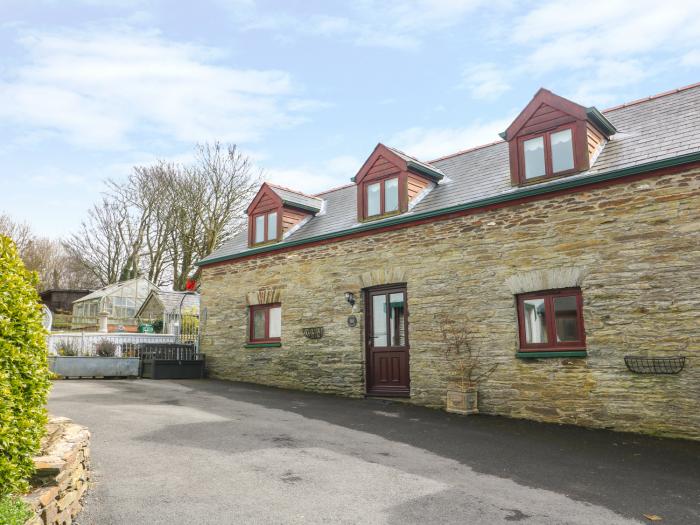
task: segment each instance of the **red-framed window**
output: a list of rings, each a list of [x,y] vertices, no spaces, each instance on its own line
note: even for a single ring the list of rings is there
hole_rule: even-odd
[[[575,142],[575,128],[571,123],[546,132],[529,135],[518,138],[518,147],[520,158],[520,177],[522,182],[548,177],[568,174],[576,171]]]
[[[585,334],[582,310],[582,296],[579,287],[522,294],[517,296],[520,347],[520,351],[546,351],[585,350]]]
[[[253,305],[249,306],[249,342],[254,343],[272,343],[281,341],[281,306],[278,302],[273,304]]]
[[[272,211],[253,215],[251,222],[253,230],[251,238],[251,245],[259,244],[278,240],[280,229],[280,213],[276,210]]]
[[[401,206],[400,193],[400,184],[399,177],[391,177],[385,179],[374,181],[364,183],[364,202],[365,218],[378,217],[399,211]]]

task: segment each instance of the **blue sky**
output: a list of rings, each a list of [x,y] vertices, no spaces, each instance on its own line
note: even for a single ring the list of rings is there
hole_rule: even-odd
[[[267,179],[310,193],[347,183],[379,140],[425,160],[498,139],[501,132],[541,85],[582,104],[606,107],[700,81],[700,1],[589,1],[580,9],[573,2],[553,1],[524,2],[463,0],[371,1],[340,2],[231,0],[168,1],[148,0],[0,0],[0,157],[2,188],[0,210],[31,224],[38,233],[58,237],[73,231],[104,187],[103,179],[126,177],[134,164],[148,164],[159,158],[186,162],[191,158],[194,143],[215,139],[236,143],[253,158]]]

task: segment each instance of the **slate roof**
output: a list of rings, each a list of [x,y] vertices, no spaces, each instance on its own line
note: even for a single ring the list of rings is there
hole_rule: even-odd
[[[273,191],[282,199],[283,203],[304,208],[309,208],[320,212],[323,202],[323,200],[317,197],[311,196],[280,186],[268,183],[269,188]]]
[[[528,186],[526,190],[560,183],[564,180],[580,179],[692,153],[700,152],[700,84],[691,86],[613,108],[602,112],[618,131],[605,146],[589,171],[565,178]],[[443,173],[445,178],[404,216],[414,215],[518,192],[525,189],[511,186],[507,142],[500,141],[447,156],[424,164]],[[357,218],[356,186],[350,185],[319,194],[325,202],[325,210],[285,238],[283,242],[297,241],[362,227]],[[254,250],[247,247],[247,232],[243,231],[198,263],[202,264]],[[392,219],[372,221],[377,224]]]

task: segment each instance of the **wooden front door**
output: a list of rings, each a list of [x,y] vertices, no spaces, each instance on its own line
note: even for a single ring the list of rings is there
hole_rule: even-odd
[[[365,334],[366,338],[367,393],[371,395],[390,396],[409,396],[410,390],[409,365],[408,316],[406,288],[403,284],[366,290],[365,298],[366,312]]]

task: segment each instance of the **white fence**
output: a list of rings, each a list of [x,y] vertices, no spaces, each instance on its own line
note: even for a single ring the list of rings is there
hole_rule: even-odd
[[[112,343],[115,347],[115,357],[127,357],[132,355],[136,345],[143,343],[179,343],[178,335],[118,333],[80,332],[74,333],[53,333],[47,336],[48,355],[60,355],[64,353],[73,353],[80,356],[96,356],[96,348],[99,343],[106,342]]]

